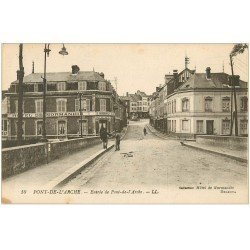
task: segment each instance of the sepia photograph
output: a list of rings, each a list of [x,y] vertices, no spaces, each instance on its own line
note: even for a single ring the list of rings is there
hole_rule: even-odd
[[[248,164],[248,82],[249,58],[248,43],[174,43],[61,43],[2,43],[2,78],[1,113],[2,141],[1,184],[2,188],[1,199],[3,204],[247,204],[249,195]]]

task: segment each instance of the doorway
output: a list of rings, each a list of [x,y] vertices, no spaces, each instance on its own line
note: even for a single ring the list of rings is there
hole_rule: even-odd
[[[213,120],[210,120],[206,121],[206,130],[208,135],[212,135],[214,130],[214,121]]]

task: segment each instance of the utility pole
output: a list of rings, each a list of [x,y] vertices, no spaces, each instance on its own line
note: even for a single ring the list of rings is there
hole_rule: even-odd
[[[82,124],[83,120],[82,119],[82,93],[79,93],[79,100],[80,114],[80,125],[81,123],[80,127],[81,139],[83,137]]]
[[[24,75],[23,58],[23,44],[20,44],[19,47],[19,71],[17,72],[18,76],[19,85],[18,104],[18,118],[17,131],[17,135],[18,145],[22,145],[23,127],[23,79]]]
[[[235,108],[234,112],[235,130],[235,136],[238,136],[238,127],[237,110],[237,102],[236,97],[235,80],[233,66],[232,55],[230,55],[230,61],[232,76],[232,87],[234,98],[234,110]],[[231,105],[231,116],[232,114],[232,104]],[[231,128],[233,124],[231,120]],[[230,101],[232,102],[232,100]],[[231,129],[232,131],[232,128]]]

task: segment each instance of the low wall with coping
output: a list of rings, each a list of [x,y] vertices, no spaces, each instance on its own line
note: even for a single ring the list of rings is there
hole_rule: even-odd
[[[215,146],[219,146],[230,149],[237,150],[247,150],[248,148],[248,138],[246,137],[227,136],[223,136],[205,135],[197,135],[196,138],[196,142],[200,144],[203,144]]]
[[[2,178],[6,178],[15,174],[23,172],[27,170],[49,162],[71,153],[75,152],[87,147],[101,143],[100,138],[98,137],[87,137],[83,138],[61,141],[35,144],[9,148],[2,149]]]

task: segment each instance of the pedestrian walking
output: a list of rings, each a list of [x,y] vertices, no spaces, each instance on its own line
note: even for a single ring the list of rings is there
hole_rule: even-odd
[[[108,141],[108,135],[109,135],[106,128],[102,127],[104,126],[102,124],[100,131],[100,137],[103,143],[103,148],[106,149],[107,149]]]
[[[147,132],[146,128],[144,126],[143,133],[144,131],[144,136],[146,136]]]
[[[120,149],[120,143],[121,137],[119,132],[117,131],[116,130],[115,139],[115,144],[116,148],[115,151],[119,151]]]

